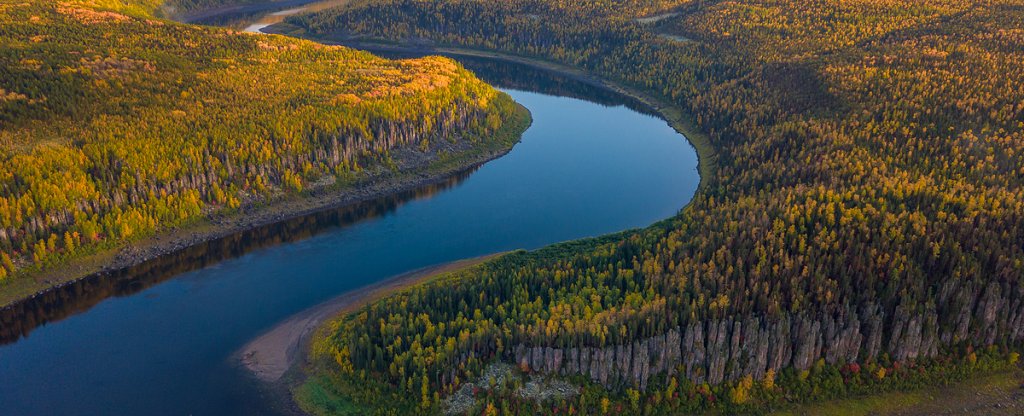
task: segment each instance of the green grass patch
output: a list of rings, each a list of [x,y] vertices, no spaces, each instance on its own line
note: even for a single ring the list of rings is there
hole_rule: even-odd
[[[1000,396],[1005,396],[1020,388],[1024,378],[1024,372],[1018,369],[1012,369],[977,375],[962,381],[943,386],[933,386],[912,390],[891,392],[803,405],[771,413],[776,416],[818,415],[827,416],[848,416],[902,414],[930,414],[947,409],[970,408],[980,404],[990,404]]]

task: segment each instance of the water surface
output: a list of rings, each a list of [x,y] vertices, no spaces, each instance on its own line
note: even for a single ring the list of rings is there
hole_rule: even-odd
[[[519,89],[507,91],[532,112],[535,121],[518,145],[506,156],[485,165],[465,179],[431,195],[395,203],[394,198],[381,201],[387,206],[360,220],[337,221],[311,231],[306,238],[265,247],[251,244],[223,256],[230,258],[123,292],[62,320],[34,329],[28,336],[0,348],[0,413],[15,415],[186,415],[277,414],[258,388],[231,357],[244,344],[287,317],[344,292],[420,267],[506,250],[536,248],[552,243],[645,226],[674,214],[689,201],[699,181],[694,149],[663,120],[643,113],[641,107],[616,96],[521,67],[490,63],[487,67],[466,63],[490,82]],[[588,101],[555,94],[592,99]]]

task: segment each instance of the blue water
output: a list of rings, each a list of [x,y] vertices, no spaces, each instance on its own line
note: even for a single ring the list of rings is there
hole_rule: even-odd
[[[130,296],[108,299],[87,311],[36,329],[26,338],[0,348],[0,413],[12,415],[211,415],[276,413],[231,357],[244,344],[283,319],[344,292],[420,267],[512,249],[540,247],[551,243],[645,226],[674,214],[691,199],[698,182],[696,153],[687,141],[660,119],[622,107],[609,107],[582,100],[520,91],[507,91],[533,113],[534,123],[508,155],[488,163],[457,186],[427,198],[407,202],[388,214],[325,232],[307,239],[266,248],[184,274]]]

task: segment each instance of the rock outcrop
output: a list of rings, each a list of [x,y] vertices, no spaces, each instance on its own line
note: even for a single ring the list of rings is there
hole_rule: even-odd
[[[741,378],[748,375],[760,380],[769,369],[777,370],[790,367],[800,370],[810,369],[819,358],[830,364],[862,362],[886,353],[896,362],[935,357],[942,347],[962,343],[979,347],[995,344],[1018,344],[1024,339],[1024,304],[1021,287],[1004,288],[996,281],[984,287],[967,284],[959,288],[948,282],[933,303],[917,304],[906,302],[894,306],[887,312],[885,307],[871,303],[832,314],[789,314],[774,319],[756,316],[737,317],[697,322],[671,329],[666,333],[625,344],[602,347],[557,348],[519,344],[510,351],[511,357],[521,367],[539,372],[586,376],[608,387],[627,386],[645,389],[651,377],[660,374],[680,375],[694,382],[716,384]]]

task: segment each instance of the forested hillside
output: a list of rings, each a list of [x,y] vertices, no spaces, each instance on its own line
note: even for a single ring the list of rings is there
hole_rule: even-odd
[[[164,11],[178,13],[215,8],[217,7],[232,6],[250,3],[257,3],[257,0],[168,0],[163,2],[162,6]]]
[[[712,177],[679,216],[646,230],[509,257],[476,270],[387,299],[343,320],[320,349],[336,360],[332,376],[316,380],[303,399],[323,409],[330,397],[357,407],[442,409],[441,399],[478,377],[488,363],[499,357],[530,372],[563,375],[589,385],[577,399],[531,404],[509,388],[479,390],[474,411],[512,413],[662,413],[709,408],[760,409],[788,402],[875,391],[965,376],[975,369],[1013,365],[1024,334],[1024,67],[1024,6],[1014,0],[791,0],[630,2],[588,1],[369,0],[350,7],[289,19],[312,37],[425,42],[499,51],[572,65],[668,99],[694,116],[716,152]],[[374,401],[382,392],[394,394],[394,401]]]
[[[0,3],[0,285],[58,262],[148,236],[167,228],[189,224],[212,212],[225,212],[318,187],[339,187],[360,177],[364,169],[392,167],[391,151],[403,148],[426,150],[449,141],[485,145],[517,110],[509,97],[484,84],[452,60],[440,58],[393,61],[341,47],[329,47],[306,41],[179,24],[150,17],[155,2],[87,1]]]

